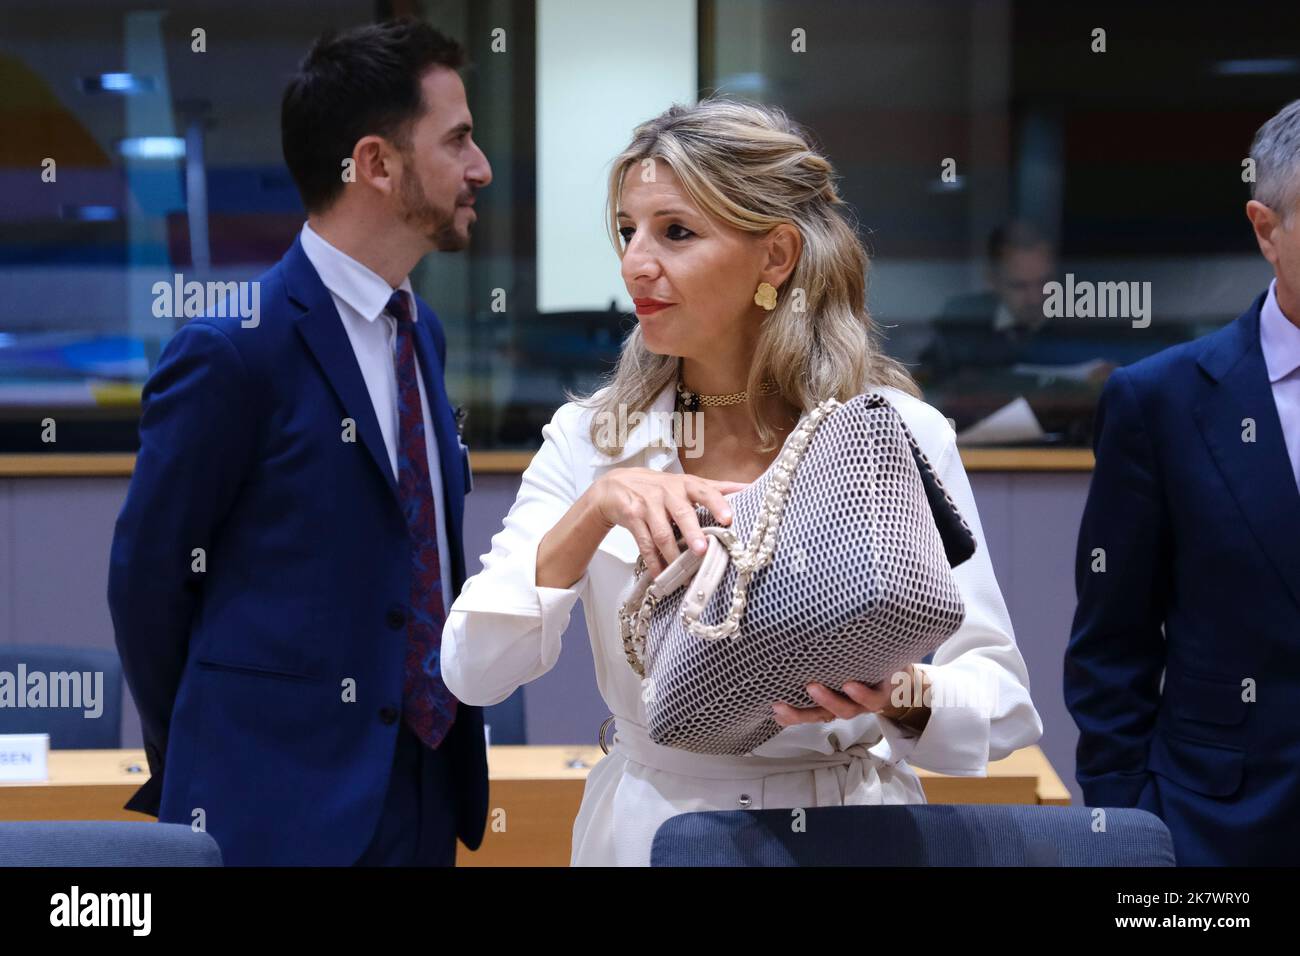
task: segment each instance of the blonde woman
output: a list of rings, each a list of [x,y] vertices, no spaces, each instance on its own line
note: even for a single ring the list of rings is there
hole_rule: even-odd
[[[590,773],[573,832],[573,865],[647,865],[654,831],[671,815],[688,811],[926,802],[913,765],[954,775],[983,776],[988,763],[1037,740],[1042,730],[951,429],[943,415],[921,401],[907,370],[877,350],[865,301],[866,256],[834,183],[831,164],[780,110],[718,98],[670,110],[637,128],[630,145],[614,162],[608,192],[609,225],[638,319],[609,384],[587,398],[563,405],[543,431],[543,445],[523,475],[520,492],[482,565],[451,607],[443,639],[443,673],[450,691],[471,704],[496,704],[555,665],[574,603],[582,599],[601,693],[616,721],[612,750]],[[726,496],[754,480],[771,464],[802,412],[829,396],[844,400],[873,389],[885,395],[909,426],[976,535],[978,552],[954,571],[966,606],[965,622],[928,663],[911,665],[906,676],[929,691],[914,707],[892,705],[889,685],[809,686],[817,707],[802,709],[772,702],[781,733],[745,757],[709,756],[658,746],[646,734],[640,681],[625,659],[617,619],[617,599],[632,579],[638,555],[655,575],[678,553],[673,524],[689,547],[704,550],[694,505],[703,505],[724,525],[730,521]],[[699,442],[675,446],[671,412],[702,406]]]

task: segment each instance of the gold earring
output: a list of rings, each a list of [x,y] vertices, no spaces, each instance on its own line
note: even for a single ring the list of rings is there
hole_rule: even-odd
[[[774,286],[765,281],[758,285],[754,298],[754,303],[767,311],[771,311],[776,308],[777,296],[777,292]]]

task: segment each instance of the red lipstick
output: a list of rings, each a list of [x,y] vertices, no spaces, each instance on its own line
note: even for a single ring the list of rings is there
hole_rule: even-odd
[[[633,301],[637,315],[649,315],[654,314],[675,304],[651,298],[634,298]]]

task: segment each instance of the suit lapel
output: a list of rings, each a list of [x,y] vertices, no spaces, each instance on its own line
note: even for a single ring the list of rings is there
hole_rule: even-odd
[[[331,297],[296,239],[285,259],[285,278],[290,297],[304,310],[295,325],[342,404],[347,416],[355,420],[358,436],[396,501],[399,491],[369,393],[349,339]],[[461,448],[443,382],[443,368],[434,345],[432,326],[437,319],[416,299],[420,320],[415,325],[415,347],[429,405],[443,486],[449,550],[452,555],[452,587],[457,593],[466,578],[461,541],[465,489]]]
[[[1200,365],[1216,383],[1193,412],[1204,439],[1235,500],[1263,551],[1278,571],[1296,603],[1300,607],[1300,498],[1266,369],[1259,338],[1259,314],[1263,298],[1223,333],[1222,339],[1202,357]],[[1254,420],[1255,441],[1243,441],[1247,420]]]
[[[351,344],[331,297],[302,249],[300,240],[296,239],[286,258],[286,284],[290,295],[304,310],[296,320],[297,330],[315,357],[346,413],[355,422],[358,436],[395,498],[398,492],[395,478],[366,384]]]

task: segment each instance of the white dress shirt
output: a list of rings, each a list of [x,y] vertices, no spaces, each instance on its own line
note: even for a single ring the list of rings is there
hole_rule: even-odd
[[[384,279],[322,238],[307,223],[300,234],[303,250],[329,292],[344,326],[366,385],[382,435],[393,474],[397,476],[397,444],[399,432],[398,391],[394,361],[396,334],[396,319],[384,311],[394,291]],[[415,358],[421,410],[425,424],[425,441],[437,527],[437,543],[445,608],[449,607],[452,597],[451,568],[445,517],[445,504],[436,435],[417,354]],[[417,309],[408,277],[398,289],[408,295],[412,315],[418,323]]]
[[[931,664],[916,665],[931,679],[936,697],[950,706],[935,706],[923,733],[873,715],[789,727],[743,758],[703,755],[656,745],[648,738],[641,680],[626,661],[617,618],[617,600],[632,579],[639,551],[631,534],[619,525],[607,533],[582,577],[568,589],[536,586],[536,558],[539,542],[594,480],[610,468],[636,466],[683,473],[667,415],[674,409],[675,379],[657,396],[649,416],[630,432],[622,454],[611,460],[592,446],[588,428],[592,412],[572,402],[561,407],[543,430],[544,443],[523,476],[519,494],[483,561],[483,571],[468,580],[451,610],[443,640],[443,673],[448,686],[459,699],[482,706],[502,701],[523,683],[539,678],[555,665],[575,601],[582,598],[600,692],[618,724],[613,749],[590,772],[574,827],[571,862],[576,865],[648,865],[654,832],[669,816],[688,811],[926,802],[919,779],[909,764],[952,775],[984,776],[988,764],[1038,740],[1043,727],[1029,695],[1027,674],[992,567],[971,490],[946,419],[934,408],[895,389],[880,389],[910,428],[977,538],[977,553],[954,570],[967,613],[960,629],[937,650]]]
[[[1276,278],[1269,288],[1260,316],[1260,332],[1261,346],[1291,465],[1300,490],[1300,329],[1281,310],[1276,297]]]

